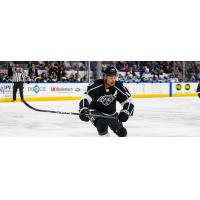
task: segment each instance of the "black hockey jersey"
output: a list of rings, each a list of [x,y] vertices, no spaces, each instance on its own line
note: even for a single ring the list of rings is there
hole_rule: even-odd
[[[200,99],[200,82],[199,82],[197,88],[197,92]]]
[[[197,92],[200,92],[200,83],[199,81],[197,88]]]
[[[87,91],[84,95],[80,102],[79,107],[80,105],[80,110],[84,108],[94,109],[99,111],[105,114],[112,115],[116,113],[116,102],[118,101],[123,106],[123,110],[130,115],[132,115],[134,108],[133,100],[131,97],[131,95],[126,87],[124,87],[122,83],[120,81],[116,81],[115,86],[108,88],[110,89],[105,89],[104,81],[103,79],[99,79],[88,85]]]

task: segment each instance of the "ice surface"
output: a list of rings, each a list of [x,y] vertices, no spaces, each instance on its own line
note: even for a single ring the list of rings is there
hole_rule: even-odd
[[[179,98],[159,98],[135,99],[135,111],[134,116],[129,119],[129,121],[124,124],[128,131],[128,136],[200,136],[200,99],[196,97],[186,97],[182,98],[178,97]],[[0,103],[0,136],[69,136],[94,137],[98,136],[95,127],[90,123],[80,121],[78,116],[56,114],[37,112],[28,108],[22,103]],[[57,101],[53,102],[30,102],[30,104],[36,108],[70,112],[74,111],[78,111],[78,101]],[[122,108],[118,103],[117,109],[118,111]],[[114,136],[116,135],[112,134],[110,135]]]

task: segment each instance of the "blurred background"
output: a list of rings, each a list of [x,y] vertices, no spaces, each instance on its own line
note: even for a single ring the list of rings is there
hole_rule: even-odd
[[[26,82],[29,83],[57,82],[89,82],[96,79],[101,78],[101,73],[104,67],[111,65],[116,67],[119,72],[118,79],[127,82],[196,82],[200,80],[200,61],[0,61],[0,82],[5,82],[3,83],[11,82],[13,73],[16,67],[20,67],[24,72],[26,76]]]

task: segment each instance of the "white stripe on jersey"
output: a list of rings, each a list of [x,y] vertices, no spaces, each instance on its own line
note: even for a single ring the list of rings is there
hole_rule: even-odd
[[[101,112],[102,113],[107,116],[113,116],[117,113],[116,112],[112,114],[108,114]]]
[[[102,84],[98,86],[90,89],[91,90],[87,91],[87,94],[91,91],[100,87],[104,85]]]
[[[122,92],[118,87],[114,86],[114,88],[116,88],[118,90],[124,95],[128,98],[130,97],[130,94]]]
[[[117,113],[116,112],[112,114],[107,114],[103,112],[99,112],[103,114],[104,115],[109,116],[113,116]],[[90,109],[90,111],[98,111],[95,109]]]
[[[88,94],[84,94],[81,100],[83,100],[83,102],[84,102],[84,99],[86,99],[88,102],[90,104],[92,102],[92,98]],[[83,104],[84,104],[84,103]]]

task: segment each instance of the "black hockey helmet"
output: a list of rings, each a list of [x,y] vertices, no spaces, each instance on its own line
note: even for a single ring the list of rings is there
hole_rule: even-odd
[[[103,75],[117,75],[117,69],[113,66],[106,66],[103,70]]]

